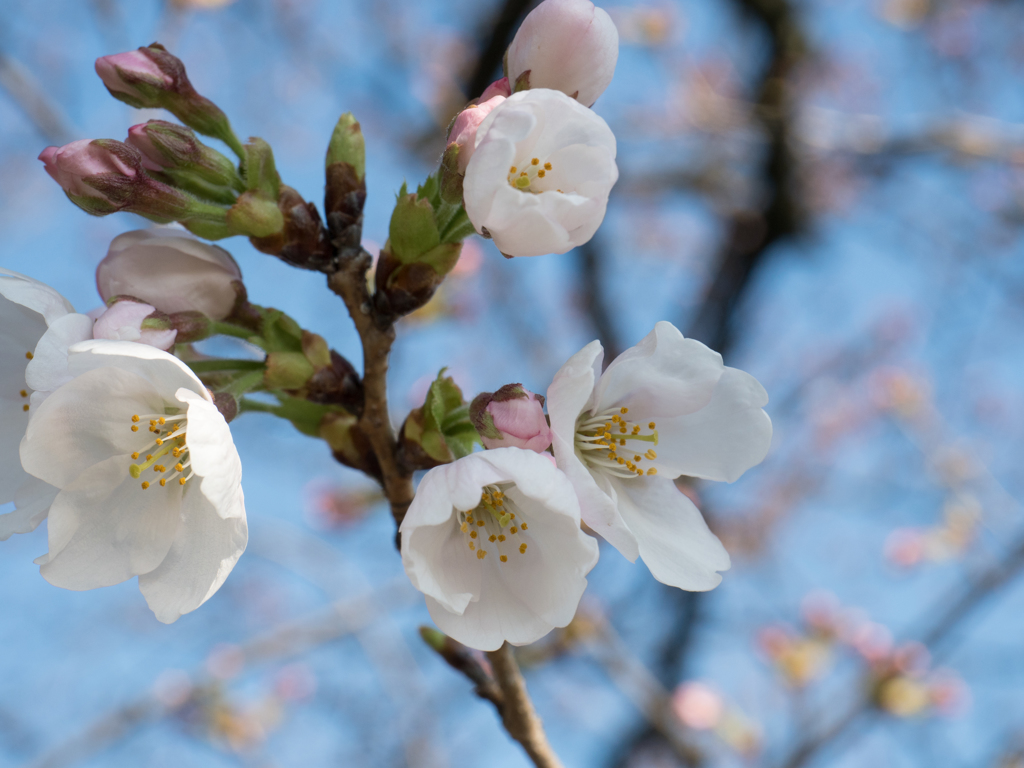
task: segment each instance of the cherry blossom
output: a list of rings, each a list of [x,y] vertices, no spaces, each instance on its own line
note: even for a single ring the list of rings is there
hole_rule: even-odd
[[[403,565],[413,585],[426,595],[427,607],[438,628],[461,643],[482,650],[496,650],[505,641],[518,645],[532,643],[556,627],[566,626],[572,619],[587,583],[586,576],[598,559],[597,542],[581,531],[578,503],[571,484],[547,457],[532,451],[511,447],[475,453],[426,473],[401,527]]]
[[[475,148],[464,175],[464,201],[466,212],[477,231],[493,238],[500,251],[508,256],[530,256],[565,252],[590,240],[604,218],[609,193],[618,177],[615,136],[601,117],[559,91],[536,89],[512,95],[494,107],[476,130]]]
[[[38,560],[42,575],[54,585],[77,591],[116,584],[138,575],[140,588],[157,619],[168,624],[202,604],[217,591],[246,547],[247,534],[240,461],[228,427],[205,386],[179,359],[150,346],[122,341],[92,340],[71,347],[67,369],[74,378],[49,396],[34,413],[21,446],[21,462],[28,472],[60,490],[49,511],[49,552]]]
[[[623,352],[601,373],[603,349],[598,341],[588,344],[560,369],[549,388],[547,404],[552,426],[554,455],[579,495],[583,520],[631,561],[640,555],[658,581],[695,592],[715,587],[730,564],[728,553],[707,526],[696,506],[671,481],[682,475],[731,482],[765,458],[771,439],[771,421],[762,409],[768,398],[760,384],[749,374],[723,365],[721,356],[695,340],[687,339],[670,323],[662,321],[639,344]]]

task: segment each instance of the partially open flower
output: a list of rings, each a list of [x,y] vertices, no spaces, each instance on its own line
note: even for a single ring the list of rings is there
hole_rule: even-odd
[[[113,93],[139,101],[145,100],[150,91],[154,89],[167,89],[173,85],[173,80],[147,53],[147,49],[141,49],[99,57],[95,63],[95,69],[106,87]]]
[[[659,322],[646,338],[617,357],[601,375],[603,348],[596,340],[577,353],[557,373],[549,389],[547,403],[553,434],[553,450],[559,467],[568,475],[578,494],[584,521],[631,561],[640,555],[658,581],[693,591],[709,590],[722,581],[718,572],[730,567],[729,555],[705,523],[695,505],[675,487],[671,479],[684,475],[731,482],[765,458],[772,435],[771,421],[763,410],[768,395],[751,375],[723,365],[721,356],[695,340],[687,339],[669,322]]]
[[[527,88],[546,88],[558,90],[576,99],[585,106],[591,106],[612,81],[618,54],[618,32],[609,14],[588,0],[545,0],[527,15],[510,45],[507,55],[508,78],[517,91]]]
[[[35,529],[46,516],[57,489],[26,473],[22,467],[18,451],[34,406],[50,391],[66,379],[66,358],[68,344],[90,338],[92,322],[88,317],[74,313],[72,306],[54,289],[23,275],[0,268],[0,503],[15,501],[15,511],[0,515],[0,542],[17,533],[26,533]]]
[[[601,117],[559,91],[539,89],[515,94],[494,107],[476,131],[475,149],[465,172],[464,201],[467,214],[479,233],[491,236],[501,252],[509,256],[528,256],[565,252],[590,240],[604,218],[609,193],[617,178],[615,137]]]
[[[178,359],[153,347],[123,341],[92,340],[72,347],[67,367],[74,378],[48,397],[33,415],[20,449],[25,470],[60,490],[51,506],[48,526],[49,552],[40,561],[42,576],[55,585],[78,591],[112,585],[138,575],[140,588],[157,618],[165,624],[198,607],[218,590],[246,546],[247,528],[241,483],[241,465],[227,425],[203,383]]]
[[[98,291],[105,302],[118,294],[135,297],[168,314],[189,311],[197,311],[215,320],[222,320],[230,314],[238,297],[236,286],[242,279],[240,268],[226,250],[204,243],[179,229],[158,227],[124,233],[112,240],[107,256],[98,264],[96,276]]]
[[[469,455],[425,474],[401,527],[403,565],[413,585],[426,595],[427,608],[439,629],[459,642],[481,650],[496,650],[506,641],[518,645],[534,642],[555,627],[565,627],[572,619],[587,583],[585,578],[598,559],[597,542],[581,531],[578,504],[570,482],[546,457],[520,448],[502,448]]]

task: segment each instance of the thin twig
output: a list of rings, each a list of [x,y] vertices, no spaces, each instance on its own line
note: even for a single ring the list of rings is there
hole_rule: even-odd
[[[33,125],[45,140],[57,145],[67,143],[71,137],[71,131],[65,118],[54,104],[48,100],[43,89],[27,69],[14,59],[0,51],[0,85],[23,111]]]
[[[540,719],[536,713],[526,689],[525,681],[514,658],[511,646],[505,642],[499,650],[487,652],[494,676],[502,695],[503,703],[498,709],[504,726],[512,738],[519,742],[537,768],[562,768],[562,764],[549,744]]]

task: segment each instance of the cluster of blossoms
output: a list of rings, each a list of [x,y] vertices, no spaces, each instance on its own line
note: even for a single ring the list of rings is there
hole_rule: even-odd
[[[226,252],[171,228],[118,236],[96,273],[104,311],[82,316],[50,288],[20,275],[2,275],[7,427],[0,442],[9,457],[0,489],[17,509],[0,520],[0,536],[32,530],[48,515],[49,552],[39,559],[43,576],[56,585],[85,590],[139,576],[140,587],[160,621],[172,621],[216,592],[246,546],[240,463],[227,424],[241,408],[273,413],[328,443],[337,460],[388,483],[379,445],[367,436],[365,385],[348,362],[281,312],[249,304],[237,265]],[[752,376],[724,365],[720,355],[661,321],[642,341],[603,367],[603,347],[595,340],[559,369],[543,398],[514,383],[465,403],[455,382],[438,375],[422,407],[409,414],[392,446],[404,467],[427,470],[400,525],[402,563],[440,629],[464,644],[483,650],[531,642],[571,621],[599,555],[596,533],[632,562],[640,557],[660,582],[687,590],[711,590],[731,561],[693,503],[672,482],[681,475],[731,482],[765,457],[772,436],[765,391]],[[377,329],[422,306],[459,259],[462,239],[478,231],[508,257],[563,253],[590,240],[601,222],[617,175],[615,136],[591,107],[613,78],[619,38],[609,15],[586,0],[545,0],[526,18],[506,54],[506,73],[454,119],[438,172],[414,193],[400,192],[370,290],[365,279],[369,258],[360,248],[365,166],[363,136],[351,114],[339,119],[326,154],[326,218],[279,179],[269,145],[256,137],[242,145],[221,110],[193,89],[180,62],[158,44],[98,60],[96,70],[113,96],[136,107],[167,109],[185,125],[155,120],[129,129],[127,141],[85,140],[44,150],[39,158],[74,203],[94,216],[128,210],[212,240],[238,234],[292,265],[327,273],[355,319],[370,314]],[[262,361],[206,360],[190,345],[217,332],[245,338],[267,353]],[[238,164],[198,140],[196,133],[220,139],[239,157]],[[244,398],[255,391],[277,399],[279,406]]]
[[[105,309],[82,315],[54,290],[28,277],[4,270],[0,274],[0,337],[2,341],[5,424],[0,441],[6,460],[0,485],[3,501],[14,501],[15,510],[0,516],[0,539],[32,531],[47,518],[49,551],[37,560],[44,578],[56,585],[77,591],[116,584],[138,575],[141,590],[158,619],[167,623],[198,607],[219,588],[246,546],[247,532],[239,459],[226,422],[206,385],[181,360],[165,351],[178,335],[165,313],[138,297],[150,291],[159,306],[180,312],[198,306],[217,312],[216,302],[204,304],[201,294],[229,288],[241,276],[227,253],[180,234],[133,232],[117,237],[96,273],[101,294],[114,293]],[[163,267],[172,267],[178,280],[159,280],[160,291],[153,290]]]

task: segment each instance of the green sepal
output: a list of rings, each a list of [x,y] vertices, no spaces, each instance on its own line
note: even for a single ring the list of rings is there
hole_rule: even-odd
[[[357,181],[361,182],[365,176],[365,140],[359,123],[351,113],[345,113],[339,119],[332,134],[326,157],[326,168],[336,163],[346,163],[352,167]]]

